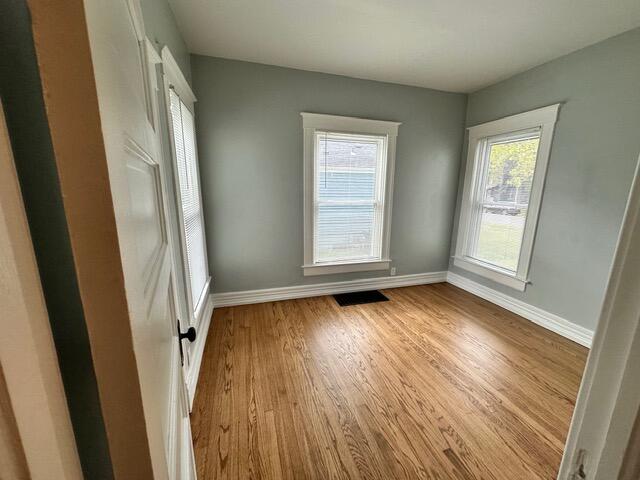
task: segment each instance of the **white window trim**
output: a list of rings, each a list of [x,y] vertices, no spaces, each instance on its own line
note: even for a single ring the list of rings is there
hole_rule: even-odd
[[[536,230],[552,141],[560,104],[555,104],[549,106],[507,117],[468,128],[469,142],[462,203],[459,221],[455,255],[453,261],[454,265],[489,279],[523,292],[530,281],[528,277]],[[517,270],[515,273],[467,256],[469,246],[471,225],[471,213],[476,186],[475,177],[481,160],[478,146],[485,138],[540,127],[540,139],[521,248]]]
[[[385,270],[389,268],[391,261],[389,257],[390,245],[390,235],[396,143],[398,128],[402,123],[396,122],[302,112],[304,136],[304,254],[303,275],[308,276],[362,271]],[[354,134],[386,136],[387,140],[387,154],[385,186],[385,197],[384,216],[382,230],[382,254],[380,260],[313,264],[314,213],[313,209],[314,187],[314,135],[317,130]]]
[[[171,162],[171,169],[173,173],[173,191],[176,208],[176,221],[173,228],[180,241],[180,261],[182,267],[179,271],[182,277],[178,294],[186,300],[186,307],[190,325],[198,328],[201,323],[203,314],[206,309],[206,303],[212,284],[211,273],[208,269],[208,252],[206,246],[206,234],[203,234],[205,243],[204,254],[204,261],[206,269],[206,280],[205,285],[196,304],[192,300],[191,284],[188,276],[189,268],[188,259],[186,255],[187,250],[185,234],[181,226],[184,222],[182,213],[178,174],[175,166],[176,162],[173,127],[170,109],[169,89],[173,88],[184,104],[195,117],[195,103],[197,99],[168,46],[164,46],[161,51],[162,69],[163,67],[164,99],[166,110],[167,131],[169,139]],[[202,185],[198,172],[198,183],[200,187],[200,202],[202,206]],[[201,211],[202,220],[204,225],[203,211]],[[196,148],[196,159],[199,161]]]

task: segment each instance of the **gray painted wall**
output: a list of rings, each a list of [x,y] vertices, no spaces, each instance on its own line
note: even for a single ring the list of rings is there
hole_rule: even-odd
[[[590,329],[595,329],[634,170],[640,151],[640,28],[631,31],[568,55],[471,94],[468,101],[467,126],[563,101],[555,132],[530,272],[531,283],[523,293],[512,290],[450,265],[452,271],[562,317]],[[454,231],[452,251],[456,247]]]
[[[199,157],[210,266],[216,292],[237,291],[389,275],[387,271],[303,277],[303,182],[302,111],[363,117],[403,122],[398,135],[391,241],[391,257],[399,275],[447,270],[450,240],[455,205],[466,102],[464,95],[202,56],[191,56],[193,85],[198,101],[196,105]]]
[[[191,82],[190,55],[167,0],[141,0],[141,6],[145,27],[146,34],[156,48],[159,53],[166,44],[168,46],[176,60],[187,80]]]

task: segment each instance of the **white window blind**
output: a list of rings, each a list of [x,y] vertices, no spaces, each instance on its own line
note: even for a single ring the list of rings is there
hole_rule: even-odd
[[[200,187],[198,181],[198,166],[196,153],[195,130],[193,115],[174,90],[169,90],[171,118],[172,119],[176,167],[178,181],[180,204],[185,247],[183,252],[187,261],[187,275],[190,286],[192,305],[196,310],[207,281],[207,273],[204,228],[200,197]]]
[[[323,131],[315,131],[314,178],[314,227],[313,252],[314,264],[381,260],[382,254],[382,241],[384,206],[386,150],[386,136],[357,135]]]

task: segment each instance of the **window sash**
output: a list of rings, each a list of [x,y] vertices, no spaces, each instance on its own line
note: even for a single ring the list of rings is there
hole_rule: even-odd
[[[469,226],[469,235],[464,255],[476,261],[507,272],[512,275],[516,275],[520,263],[524,237],[530,215],[529,205],[530,199],[524,204],[513,203],[513,205],[519,205],[526,210],[522,234],[519,240],[518,257],[515,268],[511,269],[478,256],[478,244],[481,231],[484,209],[486,207],[503,207],[507,203],[496,201],[485,201],[486,187],[488,182],[491,148],[496,145],[536,139],[540,140],[542,132],[540,126],[522,131],[512,132],[486,137],[479,140],[477,146],[477,166],[474,179],[475,186],[473,193]],[[540,149],[538,144],[532,179],[535,177],[538,166],[538,157]]]
[[[560,103],[514,115],[468,128],[469,137],[467,161],[455,252],[452,263],[458,267],[523,292],[529,282],[529,272],[542,198],[545,179],[555,127],[560,107]],[[485,158],[489,140],[493,145],[506,141],[525,140],[539,134],[537,157],[528,195],[528,202],[516,271],[505,269],[474,257],[472,247],[475,248],[477,239],[474,235],[477,231],[476,226],[484,205],[490,205],[479,193],[486,166]]]
[[[304,167],[303,171],[304,187],[304,254],[302,268],[304,276],[309,276],[356,272],[389,270],[391,261],[389,257],[393,191],[393,174],[395,162],[395,148],[400,122],[331,115],[306,112],[301,112],[304,137],[303,146]],[[384,139],[383,149],[377,150],[383,161],[381,163],[383,170],[379,177],[385,184],[380,184],[379,207],[375,210],[380,219],[377,223],[380,249],[379,260],[367,259],[349,260],[321,263],[314,262],[314,237],[316,229],[316,200],[328,200],[325,196],[318,198],[316,190],[320,187],[316,182],[316,161],[315,154],[317,143],[317,132],[330,132],[346,136],[350,135],[364,137],[380,137]],[[366,197],[354,197],[342,200],[359,200]],[[369,196],[369,201],[374,196]]]
[[[382,260],[382,245],[381,236],[382,230],[381,226],[384,210],[384,206],[377,202],[371,202],[367,204],[357,203],[354,205],[362,206],[372,205],[373,209],[373,213],[374,237],[371,242],[370,254],[357,256],[354,255],[341,257],[337,256],[321,259],[318,253],[320,246],[318,235],[314,235],[314,264],[318,265],[330,263],[364,261],[371,261]],[[332,202],[330,203],[317,205],[314,209],[315,231],[318,231],[319,206],[328,205],[351,206],[355,203],[348,202],[340,203]]]
[[[387,136],[369,135],[320,130],[315,130],[314,135],[313,172],[313,254],[313,265],[344,263],[363,261],[378,261],[382,259],[385,201],[387,146]],[[321,142],[325,141],[325,153],[327,148],[326,144],[329,140],[374,144],[376,145],[376,163],[373,193],[373,198],[359,200],[346,198],[342,199],[320,200],[317,182],[323,166],[320,154]],[[324,206],[372,206],[372,235],[369,255],[338,255],[330,257],[322,257],[319,252],[322,241],[319,234],[320,228],[319,222],[320,210]],[[351,168],[350,172],[357,170]]]
[[[195,139],[195,127],[193,115],[174,89],[170,87],[169,92],[170,109],[172,124],[177,182],[181,225],[184,243],[183,248],[183,254],[186,258],[186,273],[190,295],[191,304],[194,311],[198,310],[199,304],[208,279],[204,225],[200,196],[200,188],[198,180],[196,148]]]

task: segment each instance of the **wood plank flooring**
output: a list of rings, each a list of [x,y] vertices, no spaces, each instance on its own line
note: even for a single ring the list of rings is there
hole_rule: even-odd
[[[446,283],[384,290],[391,301],[340,308],[330,296],[217,309],[211,324],[191,420],[199,479],[461,479],[555,479],[588,350],[505,310]]]

